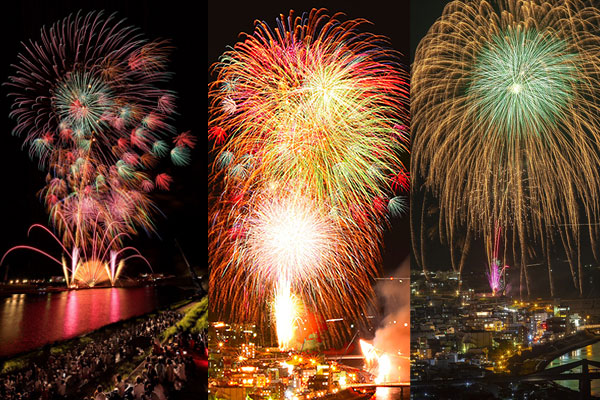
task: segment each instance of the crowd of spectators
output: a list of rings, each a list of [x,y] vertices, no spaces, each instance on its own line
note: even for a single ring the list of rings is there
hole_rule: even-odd
[[[100,387],[90,400],[172,400],[187,399],[188,389],[190,378],[195,380],[196,390],[201,384],[197,376],[192,375],[196,372],[195,356],[207,356],[207,341],[206,332],[195,334],[179,331],[164,344],[160,344],[157,340],[153,345],[152,356],[146,357],[139,375],[135,370],[132,376],[136,376],[134,380],[123,382],[120,376],[116,376],[116,384],[114,389],[107,394]]]
[[[206,351],[206,335],[178,332],[163,346],[158,339],[160,333],[180,320],[182,315],[175,311],[165,311],[138,321],[106,334],[104,338],[90,341],[82,341],[77,345],[59,354],[49,354],[43,362],[35,363],[20,370],[0,377],[0,399],[19,400],[41,399],[45,400],[90,399],[89,394],[95,389],[91,399],[98,400],[120,399],[165,400],[178,399],[178,394],[185,387],[190,370],[194,368],[193,360],[188,352]],[[115,373],[123,362],[141,358],[144,362],[134,371],[133,378],[125,379]],[[113,388],[98,386],[98,382],[109,382],[114,376]],[[151,354],[143,358],[144,350],[152,347]]]

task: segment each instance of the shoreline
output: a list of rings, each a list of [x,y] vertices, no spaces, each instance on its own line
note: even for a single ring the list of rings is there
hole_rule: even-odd
[[[18,294],[46,295],[46,294],[66,292],[74,290],[89,290],[100,289],[121,288],[125,289],[132,288],[174,286],[191,290],[195,288],[194,284],[191,278],[168,277],[155,280],[144,280],[140,281],[126,280],[119,281],[117,285],[113,286],[109,285],[100,285],[93,287],[71,288],[66,287],[64,283],[51,283],[47,285],[35,284],[10,284],[0,283],[0,298]]]
[[[151,321],[158,321],[166,316],[167,320],[171,320],[168,325],[162,327],[152,335],[159,334],[173,324],[178,324],[181,318],[173,320],[173,315],[181,315],[181,311],[200,303],[206,303],[205,297],[198,293],[176,301],[147,313],[110,324],[88,333],[71,339],[56,342],[51,346],[45,346],[15,359],[7,360],[7,362],[18,361],[11,370],[6,370],[6,362],[3,366],[3,370],[0,374],[0,379],[31,371],[32,365],[44,366],[58,359],[66,361],[55,368],[65,368],[68,378],[75,377],[73,383],[67,383],[67,398],[88,398],[97,387],[109,388],[109,392],[114,389],[116,375],[129,376],[142,366],[145,360],[153,351],[152,338],[146,333],[140,333],[144,343],[137,341],[135,345],[131,340],[126,345],[131,349],[135,346],[139,346],[136,351],[127,351],[127,357],[121,359],[117,358],[109,368],[99,369],[91,368],[94,374],[90,377],[74,371],[67,361],[74,351],[81,351],[82,345],[85,350],[82,354],[95,343],[109,343],[111,337],[121,335],[121,330],[131,331],[147,325]],[[48,382],[54,382],[51,390],[58,390],[58,381],[49,380]],[[187,390],[198,390],[195,384],[191,383]],[[102,351],[95,356],[103,358]],[[51,379],[59,379],[57,375]],[[63,386],[65,381],[63,373]],[[130,338],[138,337],[134,335]],[[193,369],[190,373],[194,374]]]

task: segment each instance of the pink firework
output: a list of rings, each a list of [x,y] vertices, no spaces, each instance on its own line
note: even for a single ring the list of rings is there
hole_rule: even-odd
[[[73,14],[47,28],[42,28],[40,41],[29,41],[13,66],[15,71],[6,84],[10,89],[9,96],[13,102],[10,117],[17,121],[12,134],[21,137],[32,158],[38,158],[40,167],[47,171],[46,186],[39,192],[50,216],[50,220],[65,248],[80,249],[82,263],[101,267],[109,260],[85,257],[93,254],[96,258],[99,237],[118,254],[125,238],[141,229],[152,232],[154,228],[153,217],[156,210],[149,193],[155,188],[167,190],[171,181],[170,176],[151,170],[169,153],[168,144],[177,131],[172,125],[175,94],[164,86],[172,74],[167,69],[170,48],[168,42],[146,40],[137,28],[126,25],[112,14],[107,16],[100,12]],[[187,152],[177,151],[176,166],[185,165],[191,160]],[[113,278],[117,263],[114,257],[110,262]],[[188,131],[186,143],[194,142]]]
[[[495,237],[493,251],[491,259],[488,266],[488,270],[487,275],[489,284],[491,289],[494,296],[499,293],[503,291],[505,287],[505,282],[504,273],[508,265],[503,266],[499,257],[499,252],[501,233],[501,227],[497,225],[495,229]]]

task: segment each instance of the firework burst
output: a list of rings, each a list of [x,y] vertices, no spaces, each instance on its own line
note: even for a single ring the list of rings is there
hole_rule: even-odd
[[[451,244],[459,232],[483,236],[485,243],[493,243],[496,225],[502,227],[512,242],[504,245],[516,249],[514,256],[520,257],[521,274],[529,292],[526,242],[539,243],[544,252],[548,252],[555,237],[560,236],[569,255],[582,235],[578,226],[587,221],[596,221],[599,209],[597,201],[600,184],[598,146],[599,141],[598,92],[600,36],[592,29],[600,16],[598,10],[576,0],[555,4],[539,0],[526,2],[509,0],[493,3],[476,0],[465,2],[455,1],[446,7],[442,16],[432,27],[417,49],[413,68],[411,101],[413,141],[411,167],[416,176],[439,200],[441,233]],[[571,264],[574,285],[581,290],[581,271],[575,272]],[[594,243],[596,233],[592,227],[588,233]],[[550,284],[553,291],[552,276],[548,265]]]
[[[408,151],[407,126],[408,84],[406,70],[398,63],[398,54],[388,49],[385,38],[358,31],[364,20],[340,21],[341,15],[327,16],[325,10],[312,10],[309,14],[282,16],[273,30],[265,22],[257,22],[254,32],[225,53],[215,67],[217,78],[209,87],[210,112],[208,136],[214,147],[211,186],[215,188],[214,206],[209,215],[209,247],[211,251],[211,294],[215,312],[240,320],[265,320],[260,302],[254,299],[271,298],[284,281],[305,308],[325,319],[343,314],[362,319],[372,296],[370,280],[376,273],[385,216],[396,217],[405,211],[405,202],[398,192],[405,191],[409,180],[400,158]],[[215,305],[233,303],[234,311]]]
[[[154,175],[152,170],[161,158],[169,154],[169,147],[165,140],[177,133],[171,124],[175,94],[161,87],[171,77],[166,68],[169,45],[163,41],[147,41],[136,28],[127,26],[112,15],[106,16],[101,12],[92,12],[85,15],[77,13],[41,30],[40,42],[29,41],[18,58],[14,73],[7,84],[13,104],[10,116],[17,122],[12,134],[22,138],[32,158],[37,158],[41,169],[47,170],[46,186],[39,192],[65,248],[82,249],[82,254],[95,254],[96,238],[101,237],[116,251],[123,246],[124,233],[132,235],[142,229],[148,232],[154,231],[152,219],[156,210],[149,194],[154,188],[167,189],[171,179],[165,172]],[[186,165],[190,159],[190,149],[196,143],[188,133],[183,133],[170,153],[174,165]],[[114,260],[90,258],[89,271],[102,271],[104,265],[113,284],[118,262]]]
[[[287,287],[304,307],[325,319],[341,315],[361,320],[371,304],[372,291],[370,278],[376,275],[376,266],[380,260],[379,244],[368,239],[381,236],[383,230],[378,224],[365,222],[360,227],[353,221],[343,221],[329,210],[322,208],[315,199],[307,196],[308,190],[284,189],[271,184],[268,189],[255,193],[252,198],[245,201],[240,200],[232,207],[230,202],[223,203],[219,212],[214,215],[215,238],[218,242],[212,259],[220,261],[210,267],[216,283],[211,286],[220,289],[210,292],[214,302],[229,305],[218,310],[223,313],[226,307],[235,307],[235,317],[255,321],[262,320],[266,322],[270,315],[262,314],[259,299],[281,304],[277,299],[282,287]],[[343,335],[345,327],[341,327],[338,333]],[[225,279],[221,284],[219,279]]]
[[[251,168],[253,173],[245,177],[243,184],[248,186],[265,181],[297,182],[299,186],[311,188],[321,201],[332,202],[334,197],[338,207],[348,212],[350,204],[369,204],[374,197],[387,197],[392,190],[389,176],[400,174],[404,169],[398,157],[407,151],[407,133],[403,128],[407,120],[408,85],[406,72],[398,63],[395,52],[384,49],[384,38],[358,32],[363,20],[339,21],[340,15],[326,16],[323,10],[313,10],[309,16],[280,18],[275,33],[264,23],[258,23],[255,32],[224,55],[215,67],[218,78],[211,84],[209,95],[211,105],[210,134],[217,143],[226,142],[218,150],[217,158],[227,155],[231,160],[223,173],[231,177],[239,176],[239,167]]]
[[[502,294],[506,288],[505,272],[509,265],[502,265],[499,252],[500,250],[501,236],[501,227],[496,226],[494,240],[493,248],[488,248],[487,253],[491,255],[488,264],[488,273],[487,271],[488,282],[492,291],[492,295]]]

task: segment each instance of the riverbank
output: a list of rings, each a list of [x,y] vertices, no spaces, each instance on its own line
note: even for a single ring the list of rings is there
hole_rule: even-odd
[[[81,336],[113,323],[144,315],[157,309],[161,309],[180,300],[194,295],[196,291],[170,286],[146,286],[127,288],[98,288],[82,290],[73,290],[39,295],[17,294],[0,300],[0,359],[16,356],[54,343]]]
[[[155,315],[159,312],[176,309],[192,303],[193,298],[187,298],[178,301],[169,306],[152,311],[142,315],[136,316],[113,323],[109,324],[87,333],[76,337],[64,340],[54,341],[36,349],[17,354],[7,357],[0,358],[0,376],[17,372],[28,365],[42,362],[50,356],[60,354],[73,348],[81,344],[89,343],[107,336],[119,330],[123,329],[150,316]]]
[[[168,307],[137,317],[111,324],[82,336],[44,347],[35,351],[4,361],[0,378],[6,382],[23,382],[26,378],[30,380],[27,390],[33,390],[33,382],[42,386],[34,390],[43,390],[46,385],[55,393],[60,393],[61,388],[68,398],[78,398],[92,394],[98,385],[107,388],[113,383],[115,375],[123,375],[135,369],[151,352],[155,338],[168,328],[179,322],[183,316],[177,311],[199,299],[189,298],[172,304]],[[44,371],[48,366],[52,366],[49,371]]]

